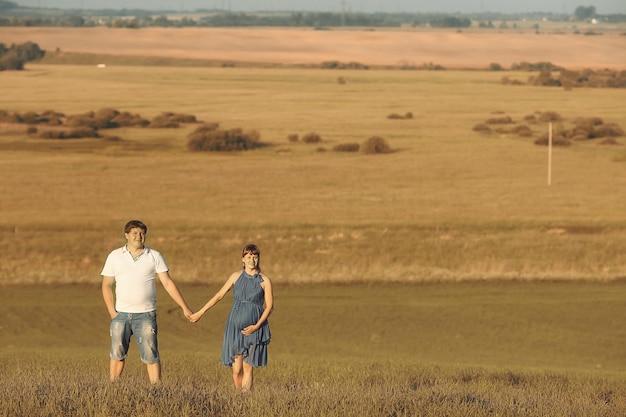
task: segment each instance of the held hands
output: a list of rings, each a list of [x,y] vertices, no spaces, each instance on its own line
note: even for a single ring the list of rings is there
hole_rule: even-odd
[[[191,321],[191,317],[192,317],[194,313],[191,310],[187,309],[183,309],[184,316],[189,320]]]
[[[198,322],[203,315],[205,313],[203,313],[200,311],[190,315],[188,318],[191,323],[195,323]]]

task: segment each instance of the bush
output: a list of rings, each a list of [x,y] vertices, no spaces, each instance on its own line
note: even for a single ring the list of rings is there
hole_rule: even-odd
[[[180,122],[175,118],[173,113],[165,112],[161,114],[154,117],[151,121],[149,126],[155,128],[177,128],[180,126]]]
[[[36,60],[42,58],[46,51],[41,50],[37,44],[30,41],[20,45],[13,45],[9,48],[5,48],[4,44],[0,43],[0,71],[5,70],[23,70],[25,62]]]
[[[549,111],[547,112],[540,112],[538,118],[538,122],[545,122],[543,123],[562,121],[563,119],[560,114],[557,113],[553,111]]]
[[[79,127],[68,131],[62,130],[50,130],[42,132],[40,135],[41,138],[50,139],[69,139],[92,138],[99,138],[98,130],[88,127]]]
[[[613,137],[608,137],[598,142],[598,145],[622,145]]]
[[[313,144],[322,142],[322,139],[320,135],[314,132],[308,132],[310,133],[306,133],[302,138],[302,142],[309,144]]]
[[[487,124],[510,124],[514,123],[513,119],[509,116],[505,116],[501,117],[491,118],[486,121]]]
[[[532,131],[529,126],[523,125],[518,125],[511,129],[511,133],[515,133],[519,136],[526,137],[531,137],[533,132]]]
[[[357,143],[342,143],[344,144],[339,144],[333,147],[332,150],[338,152],[358,152],[361,146]]]
[[[475,125],[472,130],[480,133],[484,133],[488,134],[492,133],[492,129],[486,124],[485,123],[482,123]]]
[[[93,112],[77,115],[71,115],[67,117],[65,125],[71,127],[90,127],[95,128],[97,124],[96,120],[95,120]]]
[[[572,142],[560,134],[555,134],[552,138],[552,146],[570,146]],[[545,133],[534,141],[535,145],[540,145],[549,146],[549,134]]]
[[[411,119],[413,118],[413,114],[412,112],[408,112],[404,114],[406,115],[402,115],[395,113],[390,114],[386,117],[389,119]]]
[[[612,137],[619,137],[624,136],[624,131],[620,127],[615,124],[605,124],[599,125],[594,127],[591,133],[591,138]]]
[[[261,135],[255,131],[244,132],[239,128],[224,130],[218,128],[218,123],[213,124],[206,124],[199,127],[188,136],[188,149],[192,151],[211,151],[215,152],[226,151],[242,151],[257,148],[264,145],[259,141]]]
[[[150,125],[150,121],[144,118],[137,114],[132,114],[128,112],[121,112],[111,120],[116,123],[121,127],[145,127]]]
[[[390,153],[391,149],[386,142],[384,138],[377,136],[372,136],[363,143],[361,147],[361,152],[365,154],[369,154]]]
[[[288,141],[294,143],[299,141],[299,137],[298,134],[289,134],[288,137]]]

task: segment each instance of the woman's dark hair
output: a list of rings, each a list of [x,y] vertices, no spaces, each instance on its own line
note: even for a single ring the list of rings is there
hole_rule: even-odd
[[[260,250],[258,246],[254,244],[250,243],[244,246],[242,250],[242,259],[246,254],[250,254],[257,255],[259,258],[259,262],[257,266],[258,271],[260,272],[261,268],[260,267]]]
[[[135,228],[139,228],[143,230],[144,234],[147,233],[147,227],[144,223],[139,220],[132,220],[128,222],[127,222],[124,228],[124,233],[129,233],[131,229]]]

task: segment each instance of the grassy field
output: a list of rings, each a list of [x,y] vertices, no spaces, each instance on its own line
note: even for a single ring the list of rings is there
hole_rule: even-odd
[[[124,140],[44,140],[26,134],[27,125],[0,124],[0,370],[0,416],[32,415],[147,416],[253,415],[592,416],[623,415],[626,409],[623,304],[626,272],[625,187],[626,152],[622,146],[598,146],[595,140],[553,150],[552,186],[547,185],[547,148],[532,144],[549,126],[532,124],[533,137],[473,132],[474,125],[506,114],[521,125],[525,116],[555,110],[565,119],[554,126],[557,131],[568,128],[577,117],[598,117],[626,128],[626,92],[622,89],[565,89],[502,85],[502,76],[525,81],[529,73],[473,71],[352,71],[282,68],[159,67],[125,65],[121,57],[118,66],[28,64],[24,72],[1,72],[0,109],[20,112],[54,110],[70,115],[108,107],[151,118],[163,112],[185,113],[225,127],[257,130],[268,147],[245,153],[191,153],[185,147],[192,124],[176,129],[126,128],[113,132]],[[269,368],[258,371],[255,395],[243,401],[231,391],[229,372],[217,363],[227,302],[196,326],[185,322],[167,297],[159,300],[160,341],[164,364],[164,385],[151,389],[136,355],[129,359],[127,378],[116,385],[107,384],[108,320],[97,284],[106,253],[123,244],[122,225],[133,217],[148,223],[148,244],[163,252],[175,279],[194,308],[202,304],[238,265],[241,245],[252,240],[261,246],[263,267],[277,287]],[[395,152],[383,155],[332,152],[337,143],[362,142],[373,135],[383,136]],[[289,143],[288,134],[320,133],[322,144]],[[413,119],[391,120],[387,115],[412,112]]]
[[[103,70],[88,66],[30,65],[25,72],[4,72],[0,109],[23,112],[53,110],[72,115],[107,107],[151,117],[167,111],[191,114],[206,122],[218,122],[224,128],[256,129],[269,146],[252,152],[229,154],[192,153],[186,150],[186,137],[195,125],[174,129],[124,129],[115,132],[123,142],[36,139],[25,135],[26,125],[3,125],[0,130],[0,207],[0,247],[3,252],[0,279],[2,283],[91,282],[98,279],[105,253],[123,243],[121,227],[129,218],[140,218],[149,225],[148,243],[163,252],[179,282],[219,282],[238,265],[237,252],[246,241],[254,241],[262,247],[265,267],[278,282],[463,280],[488,278],[613,280],[626,276],[624,219],[626,150],[621,146],[598,146],[595,141],[554,149],[551,187],[547,185],[547,148],[531,143],[549,127],[531,124],[535,137],[476,133],[471,128],[493,116],[509,115],[520,125],[526,115],[555,110],[565,119],[554,130],[568,128],[575,118],[593,116],[626,127],[626,92],[622,89],[564,89],[502,85],[501,76],[525,80],[529,73],[430,71],[350,71],[234,68],[110,67]],[[371,156],[330,151],[337,143],[361,142],[373,135],[383,136],[395,153]],[[323,136],[322,144],[289,143],[286,136],[314,131]],[[389,120],[387,115],[413,112],[412,120]],[[338,77],[346,78],[346,85],[337,84]]]
[[[359,416],[363,415],[478,416],[594,416],[623,415],[626,411],[624,329],[626,324],[621,311],[626,290],[624,283],[500,282],[374,285],[370,286],[316,285],[276,287],[276,311],[270,320],[273,334],[268,367],[257,369],[255,395],[244,399],[233,393],[229,370],[218,363],[223,326],[230,304],[230,297],[196,325],[189,324],[161,288],[159,302],[159,337],[164,370],[163,385],[151,388],[133,345],[123,380],[116,384],[108,384],[108,318],[96,285],[12,286],[0,291],[0,341],[0,416],[48,415],[107,416],[296,415]],[[192,307],[201,305],[218,287],[183,285],[182,289]]]

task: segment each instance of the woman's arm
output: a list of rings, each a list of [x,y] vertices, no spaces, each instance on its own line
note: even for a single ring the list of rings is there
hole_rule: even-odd
[[[222,300],[224,296],[228,293],[241,273],[239,271],[232,274],[231,275],[216,294],[198,311],[190,316],[190,321],[195,323],[210,309],[220,301]]]

